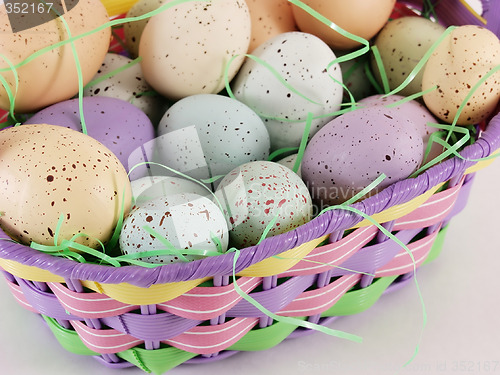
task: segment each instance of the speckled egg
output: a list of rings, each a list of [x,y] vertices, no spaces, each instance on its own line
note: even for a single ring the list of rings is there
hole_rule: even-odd
[[[267,0],[246,0],[250,12],[252,28],[252,36],[249,48],[250,52],[267,40],[284,32],[296,31],[297,30],[290,3],[286,0],[275,0],[271,1]]]
[[[428,50],[439,38],[445,30],[443,26],[424,17],[402,17],[387,23],[377,36],[375,40],[375,45],[378,49],[383,62],[384,68],[388,81],[390,90],[393,90],[401,85],[406,79]],[[423,70],[421,70],[406,87],[399,92],[399,94],[406,96],[421,92]],[[381,75],[374,57],[372,58],[371,65],[376,78],[381,85],[382,83]]]
[[[368,58],[366,54],[356,57],[339,63],[342,72],[344,85],[350,91],[344,90],[343,95],[343,102],[346,103],[351,102],[351,98],[349,92],[353,97],[355,101],[357,101],[368,96],[375,94],[375,90],[366,73],[365,66]],[[334,52],[337,57],[341,57],[354,51],[334,50]]]
[[[276,162],[287,167],[292,170],[295,166],[297,159],[298,155],[297,153],[285,157],[279,160]],[[296,173],[301,177],[301,167],[299,164],[299,167]]]
[[[125,40],[125,45],[131,57],[134,58],[139,55],[139,46],[141,37],[144,29],[150,18],[146,18],[146,19],[128,22],[123,25]],[[163,0],[138,0],[129,10],[126,15],[126,18],[142,16],[159,8],[165,1]]]
[[[87,134],[102,143],[116,155],[128,172],[137,164],[152,159],[155,133],[152,123],[142,111],[130,103],[119,99],[104,97],[83,97],[83,113],[87,129]],[[55,104],[40,111],[28,120],[25,124],[35,124],[45,123],[67,127],[78,131],[82,131],[79,109],[79,102],[77,98]],[[147,166],[143,165],[132,170],[129,178],[134,179],[144,176],[147,170]]]
[[[121,232],[119,241],[122,252],[126,254],[132,254],[140,252],[166,249],[165,244],[159,239],[147,232],[146,226],[152,229],[166,240],[182,253],[182,249],[190,249],[226,252],[228,244],[228,230],[224,215],[218,206],[209,199],[195,194],[182,193],[154,199],[134,208],[125,220]],[[179,256],[165,254],[139,258],[141,260],[152,263],[170,263],[182,261]],[[187,261],[201,258],[196,255],[185,255]],[[218,249],[217,242],[222,246]],[[214,241],[215,237],[219,241]]]
[[[18,126],[0,131],[0,189],[2,197],[2,205],[0,219],[0,227],[18,241],[28,245],[33,241],[45,245],[54,245],[54,239],[58,222],[62,214],[63,220],[58,237],[59,241],[71,239],[76,234],[83,233],[87,236],[78,237],[75,241],[91,247],[99,248],[98,240],[106,243],[111,237],[122,211],[127,215],[131,204],[131,188],[127,173],[118,159],[110,150],[89,136],[65,127],[42,124]]]
[[[152,17],[145,27],[140,40],[139,54],[142,58],[141,64],[146,81],[157,91],[169,99],[176,100],[195,94],[218,93],[225,87],[225,78],[231,81],[243,62],[249,45],[251,33],[251,23],[247,4],[242,0],[214,0],[209,2],[203,1],[189,1],[174,6]]]
[[[252,54],[264,62],[247,59],[233,83],[233,91],[236,98],[246,104],[262,117],[269,131],[272,150],[287,147],[298,147],[303,136],[308,113],[312,113],[315,117],[311,126],[310,136],[316,133],[320,128],[334,117],[332,113],[338,110],[341,104],[343,91],[341,70],[338,64],[328,65],[336,59],[333,52],[325,43],[315,36],[300,32],[287,32],[272,38],[259,46]],[[268,68],[265,64],[269,65],[277,72],[278,76]]]
[[[155,126],[168,108],[168,103],[164,98],[154,92],[149,84],[145,80],[139,63],[133,63],[133,60],[125,56],[112,53],[108,53],[105,58],[99,70],[90,83],[97,82],[97,83],[85,86],[84,96],[112,97],[126,101],[141,109],[150,119]],[[117,70],[118,69],[124,69],[102,81],[102,77]]]
[[[178,101],[165,113],[158,126],[158,137],[156,141],[157,153],[160,158],[160,163],[198,179],[204,179],[217,176],[223,176],[236,167],[249,161],[264,160],[269,156],[270,145],[269,134],[263,122],[257,114],[244,104],[234,99],[220,95],[212,94],[200,94],[187,97]]]
[[[278,163],[263,161],[255,161],[239,166],[223,178],[215,194],[223,207],[229,223],[231,245],[241,248],[257,244],[267,226],[277,217],[276,223],[269,230],[268,237],[289,231],[309,221],[312,215],[312,206],[311,197],[306,186],[299,176],[288,168]]]
[[[209,195],[210,191],[203,186],[193,181],[184,178],[167,176],[146,176],[131,182],[132,192],[135,204],[140,205],[148,201],[158,198],[180,193],[192,193],[204,196]]]
[[[375,193],[395,182],[406,178],[414,172],[420,166],[423,156],[423,143],[420,132],[410,119],[394,109],[376,106],[372,106],[355,110],[344,114],[333,120],[316,134],[306,148],[302,164],[302,176],[308,187],[314,200],[320,208],[345,202],[362,190],[384,173],[387,177],[371,193]]]
[[[446,122],[451,123],[457,114],[458,110],[474,86],[491,70],[500,65],[500,41],[496,35],[487,29],[477,26],[467,25],[458,27],[451,31],[433,52],[426,65],[422,80],[422,90],[427,90],[437,86],[437,88],[423,96],[426,105],[435,116]],[[493,113],[500,98],[500,72],[498,71],[483,82],[467,102],[457,121],[457,125],[466,125],[479,123]]]
[[[412,123],[417,126],[423,141],[423,149],[426,150],[431,134],[440,130],[431,124],[439,123],[424,105],[414,100],[410,100],[391,107],[393,109],[402,113],[400,114],[411,119]],[[370,106],[388,106],[405,98],[404,96],[398,95],[392,95],[388,96],[382,95],[372,95],[374,96],[367,97],[359,101],[358,104],[363,107]],[[423,160],[422,164],[424,164],[440,155],[444,151],[442,146],[437,143],[432,143],[430,151],[426,158]]]
[[[68,39],[68,33],[63,23],[57,18],[53,18],[47,22],[25,29],[16,30],[16,26],[24,26],[34,20],[33,16],[24,18],[25,23],[19,18],[28,14],[8,14],[3,1],[0,7],[0,50],[3,56],[0,60],[0,69],[7,69],[1,75],[7,82],[11,91],[15,94],[15,112],[20,113],[30,113],[57,102],[68,99],[78,93],[78,77],[72,47],[75,47],[80,62],[83,85],[89,82],[99,68],[109,47],[111,32],[109,27],[81,38],[72,43],[67,43],[62,46],[43,53],[15,70],[18,80],[10,68],[8,61],[14,65],[20,64],[33,54],[45,48]],[[79,1],[64,14],[64,18],[67,23],[73,37],[79,36],[100,27],[109,21],[105,8],[99,0]],[[0,108],[9,110],[10,100],[4,85],[0,84]],[[53,3],[54,9],[57,9],[57,3]],[[58,9],[63,14],[63,8]]]

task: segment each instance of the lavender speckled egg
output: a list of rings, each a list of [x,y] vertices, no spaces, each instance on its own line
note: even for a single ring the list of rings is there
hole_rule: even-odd
[[[217,176],[224,176],[236,167],[247,162],[268,159],[270,147],[269,134],[263,122],[257,114],[244,104],[234,99],[220,95],[210,94],[191,95],[178,101],[165,113],[158,126],[159,137],[155,140],[160,163],[198,179],[202,179]]]
[[[132,59],[115,53],[108,53],[105,57],[103,62],[97,73],[93,78],[89,85],[84,88],[84,96],[91,96],[110,97],[124,100],[132,104],[142,110],[150,119],[155,126],[159,121],[168,108],[168,104],[166,100],[158,94],[155,95],[151,87],[146,81],[144,77],[139,63],[134,63]],[[120,69],[124,69],[117,72],[104,80],[93,83],[101,79],[106,75]]]
[[[184,178],[167,176],[146,176],[131,182],[132,192],[135,203],[137,205],[143,204],[145,202],[158,198],[180,193],[194,193],[203,196],[209,195],[210,191],[203,186],[193,181]]]
[[[121,251],[126,254],[132,254],[140,252],[165,249],[165,244],[159,239],[149,233],[145,228],[147,226],[166,239],[177,249],[181,250],[186,249],[191,250],[226,251],[228,244],[228,230],[225,218],[219,207],[208,198],[190,193],[181,193],[155,199],[134,207],[124,221],[119,240]],[[181,261],[176,255],[165,255],[142,257],[141,260],[152,263],[171,263]],[[200,259],[198,255],[186,255],[187,260]],[[218,249],[217,242],[220,242],[222,248]],[[214,241],[215,237],[219,241]]]
[[[321,208],[332,205],[340,204],[349,199],[365,188],[384,172],[387,177],[372,193],[382,189],[397,181],[407,178],[420,166],[423,156],[423,142],[418,128],[410,119],[394,109],[376,106],[371,106],[346,113],[333,120],[318,132],[307,146],[302,163],[302,176],[308,187],[314,200]]]
[[[82,133],[59,126],[44,124],[30,124],[10,128],[0,131],[0,190],[2,198],[0,225],[9,235],[23,243],[29,245],[32,241],[45,245],[54,245],[59,218],[63,218],[58,237],[59,241],[68,240],[79,233],[87,235],[76,238],[76,242],[95,248],[100,248],[99,241],[105,243],[110,239],[117,224],[122,210],[127,214],[131,205],[131,187],[126,171],[115,155],[101,143]]]
[[[424,105],[414,100],[411,100],[391,107],[391,108],[410,118],[419,130],[423,141],[424,155],[431,135],[439,130],[438,128],[431,125],[439,122]],[[372,95],[374,96],[367,97],[359,101],[358,104],[363,107],[370,106],[387,106],[397,102],[405,98],[404,96],[398,95],[392,95],[388,96],[380,95]],[[433,142],[429,153],[422,163],[424,164],[432,160],[438,156],[444,151],[442,146],[437,143]]]
[[[229,223],[231,245],[241,248],[254,245],[258,242],[267,226],[277,217],[276,223],[269,230],[268,237],[289,231],[309,221],[312,215],[312,202],[308,189],[300,177],[287,167],[277,163],[265,161],[255,161],[240,166],[236,168],[223,178],[215,194],[223,207]]]
[[[152,124],[148,117],[139,109],[133,105],[120,99],[104,97],[83,97],[83,112],[88,135],[99,141],[111,150],[118,158],[128,172],[137,164],[146,160],[151,160],[153,152],[153,140],[156,135]],[[55,104],[38,112],[25,123],[28,124],[44,123],[66,127],[78,131],[82,130],[79,111],[79,102],[77,98]],[[134,179],[144,176],[147,170],[146,166],[139,166],[130,173],[130,178]],[[133,152],[139,149],[141,152]]]
[[[247,59],[241,68],[233,83],[233,90],[235,97],[257,112],[263,119],[269,131],[272,151],[281,148],[298,146],[303,136],[308,113],[312,113],[315,117],[311,124],[310,137],[335,116],[330,114],[338,110],[342,101],[343,87],[341,86],[342,76],[339,64],[329,64],[337,58],[330,48],[320,39],[310,34],[299,32],[287,32],[267,40],[252,52],[259,60]],[[267,65],[272,66],[273,71]]]

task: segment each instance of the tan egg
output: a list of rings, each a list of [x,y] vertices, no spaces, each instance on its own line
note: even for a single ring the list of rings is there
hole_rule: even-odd
[[[477,26],[468,25],[455,28],[439,45],[427,62],[422,79],[422,90],[426,90],[436,87],[436,89],[422,96],[426,105],[433,114],[445,122],[451,123],[454,119],[459,108],[473,88],[485,75],[500,64],[500,42],[497,36],[487,29]],[[467,102],[459,116],[457,124],[462,125],[476,124],[486,119],[495,109],[500,98],[500,73],[498,71],[482,83]]]
[[[16,69],[19,80],[16,94],[16,79],[5,58],[0,59],[0,73],[8,83],[10,88],[15,95],[15,111],[19,113],[33,112],[42,108],[60,101],[69,99],[78,93],[78,75],[71,44],[67,44],[43,53],[24,65]],[[68,39],[68,32],[61,18],[57,18],[45,23],[15,32],[10,28],[15,26],[17,21],[10,18],[4,3],[0,7],[0,51],[14,65],[19,64],[38,51]],[[90,81],[99,68],[109,47],[111,32],[109,27],[75,41],[74,45],[78,54],[84,85]],[[103,4],[98,0],[80,1],[63,15],[64,19],[67,23],[73,37],[89,32],[105,24],[109,19]],[[8,109],[10,105],[9,97],[3,85],[0,85],[0,108]]]
[[[144,29],[150,18],[145,19],[126,23],[123,26],[126,47],[131,57],[136,58],[139,54],[139,43]],[[137,17],[142,16],[159,8],[164,1],[165,0],[139,0],[133,5],[127,13],[127,18],[132,17]]]
[[[195,94],[214,94],[220,92],[225,86],[225,78],[231,81],[243,62],[249,45],[251,32],[251,23],[247,4],[242,0],[214,0],[210,2],[200,1],[191,1],[176,5],[152,17],[144,29],[140,42],[139,54],[142,58],[141,65],[146,80],[156,91],[170,99],[176,100]],[[231,63],[226,74],[226,66]]]
[[[403,17],[387,23],[377,36],[375,42],[383,62],[385,73],[387,77],[390,90],[393,90],[401,85],[407,78],[428,50],[439,38],[445,30],[443,26],[426,18],[420,17]],[[408,85],[397,93],[406,96],[421,92],[421,87],[423,71],[422,69]],[[377,81],[382,84],[381,74],[377,66],[375,58],[372,58],[371,64]]]
[[[297,30],[290,3],[286,0],[275,0],[271,1],[267,0],[246,0],[250,12],[252,28],[252,36],[249,48],[250,53],[258,46],[267,40],[279,34]]]
[[[355,35],[368,40],[377,34],[387,21],[397,0],[303,0],[304,3],[343,29]],[[356,47],[361,44],[343,36],[308,13],[295,5],[292,8],[297,25],[301,31],[313,34],[322,39],[333,48],[340,49],[348,49]]]
[[[44,245],[53,245],[59,218],[62,214],[63,221],[58,234],[59,243],[64,239],[68,240],[78,233],[85,233],[75,241],[94,248],[99,248],[98,240],[106,243],[111,237],[122,212],[126,215],[130,211],[131,199],[131,187],[126,171],[115,155],[99,142],[87,135],[61,126],[42,124],[16,126],[0,132],[0,189],[2,200],[0,227],[15,239],[25,244],[29,244],[33,241]]]

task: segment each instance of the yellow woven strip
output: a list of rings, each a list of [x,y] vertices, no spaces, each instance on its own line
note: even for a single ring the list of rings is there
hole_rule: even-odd
[[[281,273],[289,269],[299,262],[304,257],[310,253],[316,246],[328,238],[328,235],[308,242],[280,254],[278,258],[271,257],[255,264],[249,267],[237,274],[238,276],[259,277],[273,276]]]
[[[108,296],[116,300],[126,304],[139,305],[145,305],[162,303],[173,299],[187,292],[210,278],[206,278],[187,281],[154,285],[148,288],[138,287],[127,283],[115,284],[103,284],[90,281],[82,281],[82,285],[90,289]]]
[[[101,0],[101,1],[104,5],[107,11],[109,16],[115,16],[127,13],[128,11],[138,0]]]
[[[34,281],[43,282],[64,282],[63,278],[48,271],[31,266],[24,265],[15,261],[0,258],[0,267],[6,271],[14,275],[23,279]]]

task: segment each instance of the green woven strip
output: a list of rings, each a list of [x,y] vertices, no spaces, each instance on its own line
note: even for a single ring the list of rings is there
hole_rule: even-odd
[[[436,238],[429,254],[423,264],[426,264],[436,259],[440,254],[441,253],[449,226],[445,226],[447,227],[442,228],[438,234]]]
[[[63,328],[55,319],[42,315],[42,316],[46,322],[56,338],[63,348],[72,353],[80,355],[91,356],[95,356],[100,354],[91,350],[85,346],[78,335],[75,331]]]

